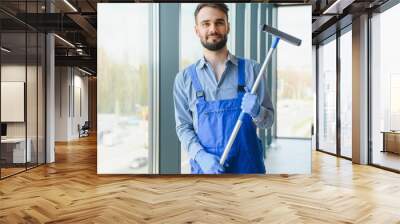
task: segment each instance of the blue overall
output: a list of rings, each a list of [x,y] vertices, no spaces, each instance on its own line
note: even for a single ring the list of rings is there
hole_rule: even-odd
[[[245,64],[245,59],[238,58],[238,93],[236,98],[230,99],[210,101],[205,100],[204,92],[198,78],[195,65],[190,65],[189,70],[191,80],[196,92],[197,101],[196,104],[198,119],[198,131],[197,135],[201,144],[206,152],[216,155],[221,157],[241,111],[241,103],[245,90],[245,74],[244,70]],[[265,173],[265,168],[262,149],[261,142],[256,133],[256,127],[250,115],[245,114],[241,128],[233,144],[230,152],[224,165],[225,173],[247,174],[250,173]],[[191,159],[190,161],[192,174],[204,174],[197,162]]]

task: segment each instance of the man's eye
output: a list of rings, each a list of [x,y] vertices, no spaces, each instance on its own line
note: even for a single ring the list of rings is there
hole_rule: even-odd
[[[203,23],[203,25],[202,23],[203,27],[208,27],[209,25],[209,23]]]

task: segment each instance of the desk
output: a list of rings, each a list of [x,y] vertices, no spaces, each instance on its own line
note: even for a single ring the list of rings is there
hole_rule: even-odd
[[[400,132],[385,131],[380,133],[383,133],[383,148],[382,152],[390,152],[398,154],[400,154]]]
[[[1,155],[3,159],[10,163],[20,163],[31,162],[31,145],[32,143],[30,138],[27,138],[27,149],[25,154],[25,138],[4,138],[6,139],[1,139],[2,149]]]

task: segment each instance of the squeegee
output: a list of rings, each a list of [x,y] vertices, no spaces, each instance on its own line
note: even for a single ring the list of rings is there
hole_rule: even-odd
[[[291,35],[278,30],[278,29],[272,27],[265,24],[261,26],[262,31],[266,32],[270,34],[274,37],[271,47],[269,50],[260,70],[256,80],[251,90],[251,94],[255,94],[258,88],[260,82],[270,60],[272,54],[276,48],[280,40],[281,39],[296,46],[301,46],[301,40]],[[230,151],[234,141],[242,124],[244,116],[245,116],[245,112],[242,111],[240,114],[238,119],[236,123],[220,160],[220,165],[224,165],[226,159]]]

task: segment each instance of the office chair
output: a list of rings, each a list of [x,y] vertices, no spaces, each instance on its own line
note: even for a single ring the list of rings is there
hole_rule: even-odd
[[[81,128],[79,124],[78,126],[79,134],[79,138],[82,137],[86,137],[90,134],[88,132],[90,128],[89,121],[85,121],[84,125]]]

